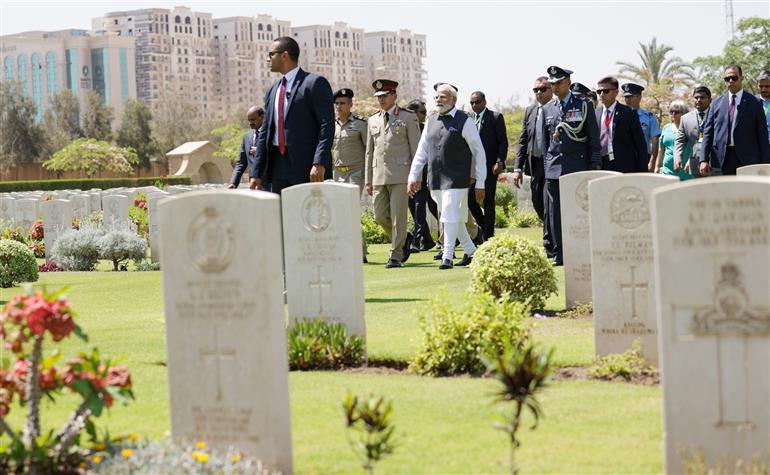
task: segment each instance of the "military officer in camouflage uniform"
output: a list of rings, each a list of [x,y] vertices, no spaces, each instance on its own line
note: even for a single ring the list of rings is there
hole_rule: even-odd
[[[397,81],[378,79],[372,85],[381,110],[368,119],[368,132],[366,152],[366,188],[368,193],[374,197],[374,212],[375,218],[391,241],[390,255],[385,268],[398,268],[409,258],[411,235],[407,232],[408,220],[407,215],[408,209],[407,181],[412,159],[415,155],[420,138],[420,128],[416,115],[397,106]]]
[[[643,133],[648,149],[648,172],[654,171],[659,149],[659,139],[661,134],[661,130],[657,119],[654,114],[640,107],[641,97],[645,87],[632,83],[625,83],[621,87],[626,105],[637,111],[640,121]]]
[[[332,148],[333,178],[335,182],[355,184],[363,191],[365,157],[367,138],[367,122],[359,116],[351,114],[352,102],[355,93],[350,89],[344,88],[334,93],[334,105],[336,114],[334,139]]]

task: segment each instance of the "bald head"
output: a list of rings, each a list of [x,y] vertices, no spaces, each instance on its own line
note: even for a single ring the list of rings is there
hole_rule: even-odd
[[[255,130],[260,128],[262,124],[264,115],[264,111],[261,107],[253,106],[248,109],[247,114],[247,118],[250,128]]]

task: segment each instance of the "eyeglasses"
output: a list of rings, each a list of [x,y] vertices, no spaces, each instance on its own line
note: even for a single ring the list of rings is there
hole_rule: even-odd
[[[271,51],[269,52],[268,53],[268,57],[271,58],[275,55],[278,54],[280,54],[286,51]]]
[[[536,87],[531,90],[535,93],[541,93],[545,92],[550,88],[546,87]]]
[[[669,110],[669,113],[672,114],[680,114],[683,113],[679,110]]]
[[[732,76],[727,76],[723,78],[726,83],[732,82],[736,82],[739,80],[739,76],[735,75],[730,75]]]
[[[469,105],[473,105],[482,104],[483,100],[474,101],[472,100],[468,102],[471,104]]]
[[[609,92],[617,90],[616,88],[601,88],[603,89],[598,89],[597,88],[596,93],[600,95],[604,94],[608,94]]]

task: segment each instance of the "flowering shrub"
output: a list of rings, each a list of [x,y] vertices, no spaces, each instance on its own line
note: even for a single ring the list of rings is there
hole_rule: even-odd
[[[144,238],[147,239],[149,235],[149,212],[146,197],[143,193],[139,193],[137,198],[134,201],[134,206],[129,208],[129,218],[136,228],[138,234]]]
[[[0,239],[0,288],[5,288],[10,287],[16,283],[25,282],[34,282],[38,280],[37,266],[33,252],[23,243],[8,239]]]
[[[348,335],[346,326],[339,322],[331,323],[319,318],[311,320],[307,319],[296,320],[287,330],[288,344],[289,366],[291,370],[307,370],[334,369],[361,366],[365,360],[365,341],[357,335]]]
[[[35,258],[45,258],[45,245],[43,241],[38,241],[30,240],[28,245],[33,254]]]
[[[43,359],[43,343],[47,336],[55,343],[74,334],[87,342],[87,337],[75,323],[69,301],[60,293],[50,294],[44,291],[16,295],[9,301],[0,315],[0,335],[6,348],[12,352],[14,361],[0,367],[0,429],[11,441],[5,445],[0,445],[0,473],[49,473],[72,472],[84,463],[89,451],[79,446],[81,430],[86,429],[92,440],[96,440],[96,430],[91,417],[99,417],[105,407],[110,407],[117,401],[125,404],[133,398],[130,373],[128,369],[101,357],[97,349],[81,353],[61,367],[57,366],[61,356],[58,352]],[[53,401],[65,390],[80,395],[82,400],[58,432],[50,432],[41,438],[40,401],[43,396]],[[17,430],[11,427],[5,419],[15,400],[29,411],[23,429]]]
[[[30,234],[30,238],[33,240],[40,241],[44,239],[44,229],[42,220],[38,219],[34,222]]]
[[[125,439],[123,444],[102,444],[103,450],[91,455],[87,461],[87,468],[98,473],[121,475],[129,473],[163,475],[196,474],[194,475],[239,474],[268,475],[272,473],[259,460],[245,455],[233,449],[225,451],[211,449],[202,441],[192,444],[177,445],[169,443],[155,442],[138,445],[130,442],[130,439]]]
[[[75,140],[61,150],[55,153],[52,158],[43,163],[44,168],[54,171],[80,171],[89,178],[103,170],[119,173],[130,173],[139,162],[138,157],[134,149],[130,147],[125,148],[109,144],[107,142],[89,138],[81,138]]]
[[[56,262],[50,261],[52,262],[41,264],[38,268],[38,272],[55,272],[62,271],[64,270],[55,263]]]
[[[8,228],[3,229],[2,233],[0,233],[0,239],[7,239],[12,240],[23,243],[23,244],[27,244],[28,240],[21,228],[17,227],[13,228],[8,227]]]

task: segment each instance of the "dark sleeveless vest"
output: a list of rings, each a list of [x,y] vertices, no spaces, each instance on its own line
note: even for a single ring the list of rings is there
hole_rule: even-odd
[[[468,117],[466,113],[456,109],[454,118],[450,115],[435,115],[429,116],[425,130],[428,149],[428,180],[431,190],[448,189],[460,189],[469,188],[472,163],[472,153],[469,146],[462,135],[462,131]]]

